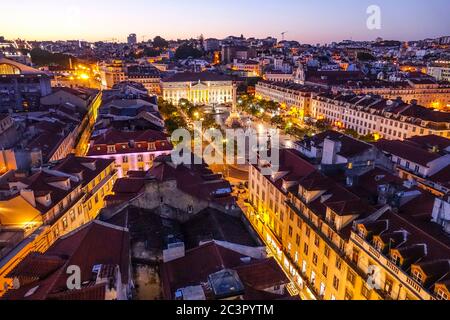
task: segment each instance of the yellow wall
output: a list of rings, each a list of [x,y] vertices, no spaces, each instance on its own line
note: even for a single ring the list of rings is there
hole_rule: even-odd
[[[42,223],[42,217],[39,211],[26,201],[22,196],[19,195],[7,201],[0,201],[0,225],[7,226],[25,226],[31,222]]]

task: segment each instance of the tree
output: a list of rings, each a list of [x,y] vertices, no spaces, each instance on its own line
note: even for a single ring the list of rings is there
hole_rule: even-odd
[[[167,119],[173,116],[176,116],[178,111],[176,107],[172,104],[167,102],[160,98],[158,101],[158,104],[159,110],[162,116],[166,119]]]
[[[282,117],[280,116],[276,116],[271,118],[271,124],[274,125],[280,125],[280,126],[284,125],[284,121]]]
[[[323,119],[324,120],[318,120],[315,124],[316,128],[321,131],[325,131],[333,129],[332,128],[330,124],[327,120]]]
[[[175,57],[178,59],[186,59],[191,57],[192,58],[199,58],[203,56],[203,53],[199,50],[193,47],[192,45],[188,44],[183,44],[177,49],[175,53]]]
[[[364,52],[358,52],[357,57],[358,60],[361,61],[375,61],[376,59],[372,54]]]
[[[344,131],[344,135],[345,134],[357,139],[359,138],[359,135],[357,131],[353,129],[347,129]]]
[[[163,48],[167,48],[169,44],[165,39],[159,36],[156,36],[153,40],[153,47],[156,48],[162,49]]]
[[[76,64],[76,59],[71,56],[59,53],[54,54],[48,51],[39,48],[35,48],[30,51],[32,62],[38,66],[42,66],[55,65],[62,66],[68,69],[70,64],[69,62],[70,58],[72,58],[72,62]]]
[[[162,50],[160,48],[158,51],[158,49],[146,47],[144,50],[144,55],[148,57],[156,57],[160,55]]]
[[[176,130],[182,128],[186,129],[187,128],[187,124],[183,117],[179,116],[175,116],[170,118],[165,121],[165,125],[168,132],[171,134]]]
[[[220,129],[220,126],[216,121],[215,117],[211,114],[207,114],[206,116],[205,114],[204,120],[202,124],[203,128],[206,129],[214,128],[215,129]]]

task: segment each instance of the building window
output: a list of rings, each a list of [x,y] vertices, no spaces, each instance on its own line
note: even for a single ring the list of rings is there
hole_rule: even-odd
[[[394,253],[393,255],[392,253],[391,259],[394,264],[400,267],[401,265],[401,259],[398,255]]]
[[[352,284],[354,287],[356,279],[356,275],[352,272],[349,269],[348,271],[347,278],[348,282]]]
[[[68,228],[68,224],[67,217],[64,217],[62,220],[63,230],[66,230]]]
[[[392,293],[393,287],[393,281],[390,279],[386,279],[385,286],[385,292],[386,292],[390,295]]]
[[[349,300],[347,301],[353,300],[353,296],[352,291],[351,293],[348,289],[347,291],[346,289],[345,296],[344,300]]]
[[[333,287],[335,290],[339,290],[339,279],[335,276],[334,275],[333,282]]]
[[[448,300],[448,296],[447,292],[446,292],[442,289],[438,289],[436,295],[437,300],[443,300],[447,301]]]
[[[74,209],[73,211],[72,209],[69,214],[72,222],[74,222],[76,218],[75,213]]]
[[[320,243],[320,237],[317,235],[315,235],[315,241],[314,242],[316,247],[319,247]]]
[[[420,284],[423,284],[423,275],[420,271],[416,270],[414,270],[412,275],[413,279]]]
[[[289,227],[288,232],[289,233],[289,237],[292,237],[293,235],[293,229],[290,225]]]
[[[359,250],[358,250],[354,248],[353,247],[352,261],[357,265],[359,261]]]
[[[330,249],[327,245],[324,250],[324,253],[325,257],[329,258],[330,254]]]
[[[314,253],[313,256],[313,263],[316,267],[318,263],[318,258],[317,254]]]
[[[309,248],[307,244],[305,242],[304,247],[304,254],[307,255],[308,255],[309,251]]]
[[[123,163],[128,163],[128,156],[123,156],[122,159]]]
[[[143,154],[142,156],[141,154],[137,156],[138,163],[139,162],[143,162],[144,160]]]
[[[323,276],[327,277],[328,273],[328,267],[324,262],[323,266],[322,271]]]
[[[368,300],[370,299],[370,295],[371,291],[364,285],[363,284],[361,291],[362,296]]]
[[[335,263],[336,269],[341,270],[342,266],[342,260],[340,258],[336,257],[336,265]]]
[[[107,148],[107,152],[110,153],[115,153],[116,151],[115,146],[108,146]]]
[[[299,235],[297,233],[296,238],[296,245],[299,246],[300,246],[301,239]]]
[[[311,230],[307,225],[306,227],[306,231],[305,229],[306,237],[310,238],[308,237],[310,237]]]

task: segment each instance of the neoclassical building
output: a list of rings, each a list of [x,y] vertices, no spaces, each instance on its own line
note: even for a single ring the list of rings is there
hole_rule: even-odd
[[[231,103],[233,99],[233,80],[228,76],[205,72],[198,73],[188,72],[183,73],[178,73],[161,81],[162,95],[165,100],[175,104],[179,103],[180,99],[185,99],[194,104],[214,104]]]

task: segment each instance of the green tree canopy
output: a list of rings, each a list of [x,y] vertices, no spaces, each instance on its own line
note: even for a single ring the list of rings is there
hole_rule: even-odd
[[[177,49],[175,53],[175,57],[178,59],[186,59],[190,57],[193,58],[199,58],[203,56],[203,53],[199,50],[193,47],[192,45],[188,44],[183,44]]]
[[[169,44],[167,40],[166,40],[160,36],[156,36],[153,40],[153,46],[156,48],[161,48],[159,49],[166,48],[167,48]]]

